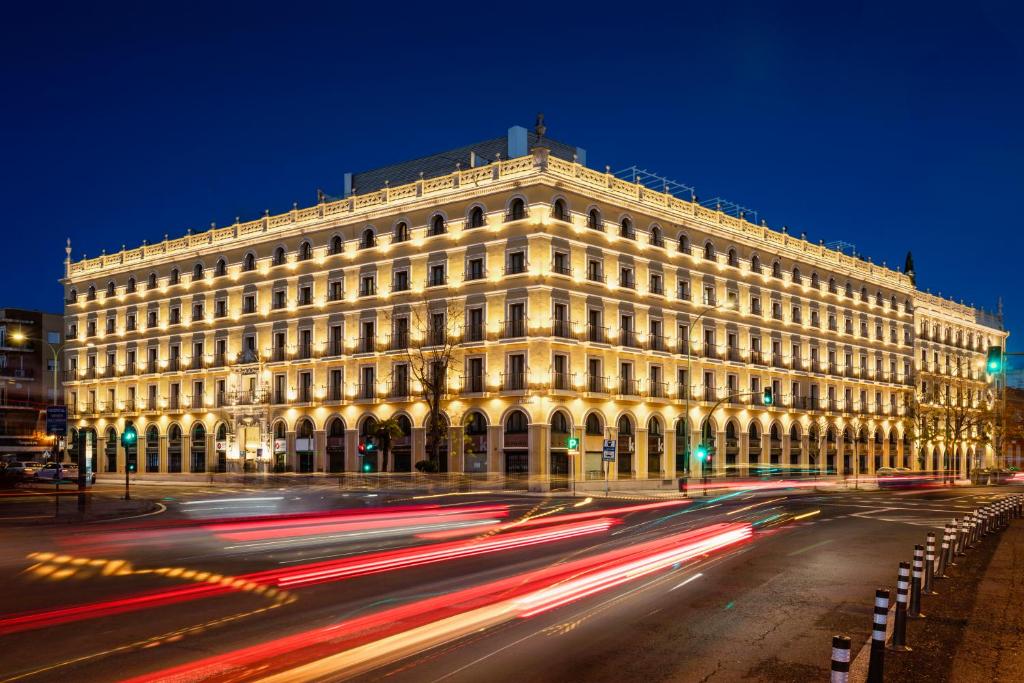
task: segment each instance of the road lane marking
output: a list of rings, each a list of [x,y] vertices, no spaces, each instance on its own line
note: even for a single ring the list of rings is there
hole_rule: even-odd
[[[789,558],[803,553],[810,550],[827,544],[833,542],[832,539],[828,539],[805,547],[792,552],[788,554]]]
[[[94,520],[86,523],[93,524],[114,522],[151,516],[161,514],[167,510],[168,507],[158,502],[157,505],[158,509],[153,511],[137,515],[98,520]]]
[[[678,584],[670,589],[669,588],[669,593],[703,576],[703,573],[697,573]]]
[[[207,499],[183,502],[182,505],[186,505],[220,503],[231,503],[257,501],[279,501],[284,499],[283,495],[274,497],[243,497],[219,499]]]

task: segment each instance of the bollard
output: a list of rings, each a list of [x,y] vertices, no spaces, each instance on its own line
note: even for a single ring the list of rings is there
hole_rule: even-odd
[[[948,578],[945,572],[949,561],[949,555],[951,543],[951,528],[949,524],[946,524],[944,529],[943,538],[938,561],[938,566],[935,574],[935,578]]]
[[[933,585],[934,580],[936,557],[936,536],[934,532],[928,532],[926,539],[926,552],[924,570],[924,577],[921,591],[923,595],[936,595]]]
[[[892,640],[890,645],[891,649],[898,651],[911,651],[906,642],[906,631],[910,573],[910,562],[901,562],[899,566],[894,627]]]
[[[924,564],[924,547],[918,543],[914,548],[913,567],[908,612],[908,616],[912,618],[924,618],[925,615],[921,613],[921,601],[922,583]]]
[[[959,527],[961,523],[957,518],[953,518],[950,533],[950,545],[949,554],[947,558],[947,567],[956,566],[956,558],[959,540],[960,540],[959,531]]]
[[[886,589],[876,589],[873,619],[872,636],[869,654],[869,661],[867,683],[883,683],[884,658],[890,599],[890,591]]]
[[[969,526],[968,516],[961,518],[957,541],[956,555],[961,556],[966,555],[967,543],[967,534]]]
[[[831,672],[830,683],[847,683],[849,675],[850,661],[851,639],[845,636],[837,635],[832,638],[832,649]]]

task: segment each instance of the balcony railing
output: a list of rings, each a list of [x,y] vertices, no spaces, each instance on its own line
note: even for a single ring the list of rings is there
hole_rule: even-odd
[[[590,375],[588,373],[587,380],[587,391],[591,393],[608,393],[607,382],[607,378],[602,376]]]
[[[377,391],[376,382],[371,383],[359,383],[357,389],[356,398],[363,400],[372,400],[377,398]]]
[[[462,340],[464,342],[481,342],[485,341],[485,327],[483,323],[471,323],[464,326]]]
[[[358,343],[358,353],[374,353],[376,350],[376,336],[372,337],[360,337]]]
[[[658,381],[648,381],[648,396],[651,398],[660,398],[662,399],[667,398],[668,392],[668,385],[666,382]]]
[[[242,405],[258,405],[265,404],[269,401],[270,395],[267,390],[260,389],[252,391],[236,391],[222,392],[218,394],[218,403],[223,406]]]
[[[399,332],[391,334],[388,340],[387,347],[389,351],[402,351],[408,349],[409,345],[409,335],[408,331],[401,330]]]
[[[410,384],[407,378],[389,382],[387,392],[389,398],[394,399],[407,399],[410,395]]]
[[[647,340],[647,349],[651,351],[667,351],[667,343],[665,337],[661,335],[649,334]]]
[[[572,377],[569,373],[561,372],[552,372],[551,383],[551,389],[557,391],[568,391],[573,388]]]
[[[619,343],[621,346],[638,348],[640,347],[635,331],[631,330],[620,330],[619,335]]]
[[[502,373],[501,384],[502,391],[524,391],[528,389],[527,374],[523,372]]]
[[[554,274],[572,276],[572,267],[567,263],[564,262],[552,261],[551,272]]]
[[[587,324],[586,341],[597,343],[607,343],[607,328],[593,324]]]
[[[524,318],[517,318],[509,320],[503,321],[502,326],[502,338],[507,339],[512,338],[525,337],[527,332],[527,320]]]
[[[485,392],[485,384],[483,374],[474,374],[472,375],[466,375],[462,377],[462,393],[479,394]]]
[[[326,348],[325,355],[333,357],[343,355],[344,351],[344,343],[342,339],[333,339],[328,341]]]
[[[552,322],[552,336],[565,339],[574,339],[573,327],[574,327],[571,321],[556,318]]]

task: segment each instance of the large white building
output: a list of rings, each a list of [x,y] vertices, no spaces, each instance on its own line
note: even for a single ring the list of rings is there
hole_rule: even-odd
[[[890,466],[941,468],[947,447],[930,437],[923,462],[910,419],[924,373],[942,372],[945,351],[966,356],[974,369],[988,345],[1005,343],[999,320],[917,290],[903,273],[585,166],[585,152],[514,127],[506,137],[346,178],[346,197],[89,259],[66,261],[67,394],[78,427],[97,430],[100,471],[122,471],[128,461],[141,472],[206,472],[245,468],[327,472],[379,468],[383,463],[360,454],[358,447],[373,421],[396,417],[400,428],[387,469],[404,472],[428,457],[428,413],[414,348],[453,346],[442,405],[446,439],[438,439],[438,468],[452,472],[503,474],[540,488],[603,477],[600,445],[607,438],[618,443],[610,479],[660,483],[701,469],[692,447],[702,440],[716,446],[710,469],[720,475],[803,471],[850,476]],[[139,430],[138,447],[125,454],[117,439],[128,420]],[[578,457],[566,449],[570,434],[582,441]],[[980,454],[980,442],[959,444],[965,453]],[[773,388],[773,406],[761,405],[765,387]],[[968,459],[948,465],[966,473]],[[978,367],[977,389],[987,380]]]

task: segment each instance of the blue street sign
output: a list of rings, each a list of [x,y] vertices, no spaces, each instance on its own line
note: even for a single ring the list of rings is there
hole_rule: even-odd
[[[47,434],[59,436],[67,436],[67,406],[60,405],[58,406],[48,406],[46,413],[46,430]]]
[[[603,441],[602,461],[611,462],[616,460],[616,449],[617,445],[615,440],[609,439]]]

